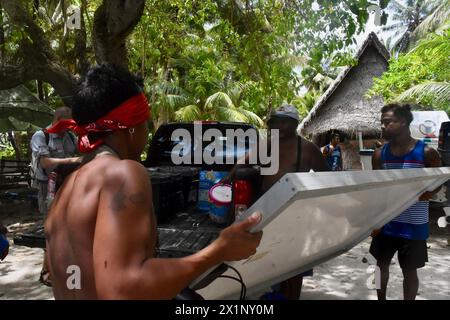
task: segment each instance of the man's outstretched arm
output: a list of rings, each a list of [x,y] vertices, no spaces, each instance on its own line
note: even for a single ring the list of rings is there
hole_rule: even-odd
[[[425,153],[425,166],[428,167],[440,167],[442,166],[442,162],[439,154],[436,150],[431,148],[427,146],[424,151]],[[432,191],[423,193],[419,199],[419,200],[424,201],[430,200],[437,193],[438,193],[441,188],[441,186],[436,189]]]
[[[60,165],[73,164],[81,164],[82,158],[82,157],[59,158],[53,158],[46,156],[40,156],[40,159],[39,159],[41,167],[45,170],[50,170]]]
[[[97,292],[99,299],[171,299],[207,270],[224,261],[238,260],[246,258],[255,252],[261,238],[261,234],[252,234],[246,231],[259,222],[257,217],[235,225],[223,230],[219,238],[209,246],[196,254],[187,257],[176,259],[162,259],[153,257],[155,247],[157,230],[152,210],[151,186],[147,171],[138,163],[131,161],[122,161],[120,166],[116,167],[110,182],[100,194],[98,218],[96,223],[93,254],[94,258],[94,269]]]

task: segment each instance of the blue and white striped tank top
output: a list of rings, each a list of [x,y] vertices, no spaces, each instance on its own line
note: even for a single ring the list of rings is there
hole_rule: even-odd
[[[429,221],[429,201],[418,201],[409,208],[383,227],[383,232],[385,235],[415,240],[426,240],[429,235],[428,223]],[[423,141],[417,141],[416,145],[411,152],[401,157],[393,156],[390,149],[390,143],[384,145],[382,151],[381,158],[383,169],[398,169],[421,168],[425,168],[425,154],[424,150],[426,145]]]

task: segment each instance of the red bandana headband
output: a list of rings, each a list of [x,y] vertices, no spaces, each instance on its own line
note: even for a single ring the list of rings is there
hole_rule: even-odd
[[[103,139],[99,139],[93,142],[89,141],[88,134],[93,133],[110,132],[134,127],[148,120],[150,116],[149,106],[145,94],[141,93],[126,101],[105,116],[92,123],[83,125],[79,125],[73,120],[62,120],[58,122],[53,126],[46,130],[50,133],[59,133],[68,130],[75,132],[79,137],[78,145],[80,152],[85,153],[91,152],[104,143]]]

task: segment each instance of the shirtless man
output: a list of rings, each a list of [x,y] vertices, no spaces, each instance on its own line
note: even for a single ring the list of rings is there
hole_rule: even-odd
[[[279,131],[279,169],[277,173],[273,175],[265,175],[261,177],[260,184],[256,199],[265,193],[278,181],[287,173],[296,172],[308,172],[312,170],[316,172],[325,171],[331,171],[319,148],[311,142],[305,139],[297,134],[297,128],[299,124],[299,117],[297,109],[293,106],[289,105],[283,105],[272,113],[268,122],[268,131],[278,129]],[[282,282],[279,286],[275,286],[275,291],[281,291],[284,297],[290,300],[298,300],[300,296],[303,280],[303,276],[312,276],[312,270]],[[238,169],[246,166],[240,164],[235,166],[228,176],[221,181],[228,182],[233,179]],[[251,155],[247,154],[244,163],[248,162]]]
[[[251,234],[248,230],[259,222],[261,215],[255,214],[250,218],[223,230],[217,240],[208,247],[193,255],[177,259],[162,259],[154,257],[157,234],[155,219],[153,214],[151,184],[147,170],[135,160],[139,159],[148,138],[149,108],[140,84],[132,74],[115,66],[105,64],[93,68],[82,83],[73,108],[73,120],[62,121],[48,130],[52,132],[70,129],[76,132],[80,137],[79,149],[86,154],[83,165],[67,177],[53,201],[45,226],[48,252],[55,299],[171,299],[207,270],[225,261],[241,260],[255,253],[263,234]],[[69,275],[67,271],[69,266],[78,266],[80,271],[81,289],[71,289],[66,285]]]
[[[297,109],[293,106],[285,105],[279,108],[272,113],[268,122],[268,130],[279,129],[279,170],[275,175],[267,176],[263,176],[262,183],[259,196],[266,192],[287,173],[294,172],[308,172],[312,170],[316,172],[323,171],[331,171],[319,148],[311,142],[303,138],[297,134],[297,128],[299,124],[299,117]],[[312,276],[313,271],[309,270],[304,273],[289,279],[281,283],[279,288],[284,297],[290,300],[299,300],[304,276]]]

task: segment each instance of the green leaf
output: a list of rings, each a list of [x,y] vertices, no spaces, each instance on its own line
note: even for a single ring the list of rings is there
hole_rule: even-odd
[[[356,28],[356,26],[353,21],[350,21],[348,26],[346,30],[348,38],[349,37],[350,37],[355,34]]]
[[[224,121],[237,122],[248,122],[248,118],[241,112],[235,108],[217,107],[215,111],[215,115],[211,116],[213,117],[207,120],[210,120]]]
[[[236,109],[231,99],[226,93],[222,92],[218,92],[208,97],[205,103],[205,110],[212,110],[219,107],[223,107],[232,109]]]
[[[439,105],[447,104],[450,108],[450,82],[428,82],[414,86],[403,93],[397,97],[398,101],[406,102],[415,101],[420,102],[426,99],[430,100],[435,103]]]
[[[177,121],[184,122],[189,122],[196,121],[201,119],[201,112],[199,108],[195,105],[189,105],[180,109],[175,112],[175,118]]]

